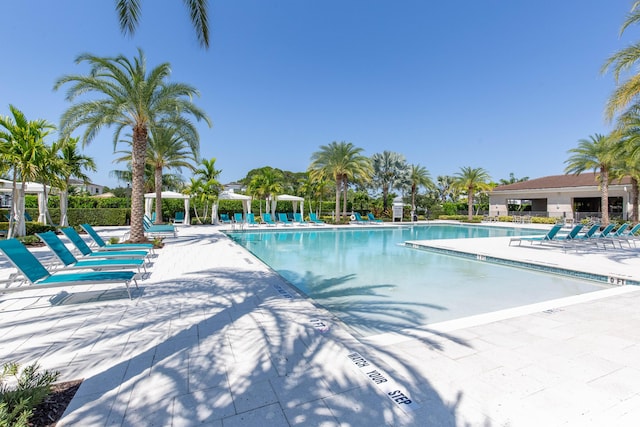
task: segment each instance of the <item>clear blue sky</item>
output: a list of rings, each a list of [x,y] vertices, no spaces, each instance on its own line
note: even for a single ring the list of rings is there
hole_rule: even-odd
[[[424,165],[433,177],[456,174],[462,166],[484,167],[495,182],[513,172],[518,178],[562,174],[568,150],[593,133],[607,133],[612,127],[603,119],[604,104],[615,86],[611,75],[600,75],[600,67],[611,54],[640,37],[640,30],[632,27],[621,40],[618,33],[632,0],[512,0],[446,1],[404,0],[216,0],[210,1],[211,49],[199,48],[182,0],[143,0],[141,26],[132,38],[120,34],[113,1],[58,0],[3,1],[0,37],[4,46],[0,71],[0,114],[9,115],[8,104],[16,105],[30,119],[45,119],[55,124],[68,106],[63,89],[53,93],[53,83],[61,75],[87,72],[85,66],[73,62],[80,53],[135,56],[138,46],[145,52],[149,67],[168,61],[172,67],[171,81],[193,84],[202,94],[195,102],[208,113],[215,126],[199,125],[202,157],[216,157],[222,183],[242,178],[253,168],[268,166],[294,171],[306,171],[313,152],[332,141],[348,141],[364,149],[365,156],[388,150],[402,153],[410,163]],[[84,151],[96,159],[99,170],[92,178],[96,184],[120,185],[108,172],[124,167],[113,162],[112,129],[105,129]]]

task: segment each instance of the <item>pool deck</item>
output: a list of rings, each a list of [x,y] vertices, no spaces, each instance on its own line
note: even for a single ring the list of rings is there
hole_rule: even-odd
[[[617,286],[588,294],[358,340],[327,311],[300,295],[270,269],[222,233],[220,226],[182,226],[177,238],[167,239],[131,301],[121,285],[100,285],[61,289],[39,289],[0,295],[0,361],[38,362],[42,368],[61,371],[60,381],[85,379],[58,426],[382,426],[636,426],[640,415],[640,286]],[[438,248],[523,262],[534,262],[640,281],[640,248],[565,252],[561,247],[508,246],[509,237],[421,242]],[[101,235],[122,235],[124,229],[100,228]],[[0,256],[0,280],[12,270]],[[46,247],[32,250],[45,261],[50,259]]]

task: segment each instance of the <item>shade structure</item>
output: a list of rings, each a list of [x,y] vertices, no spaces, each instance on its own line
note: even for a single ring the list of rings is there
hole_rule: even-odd
[[[23,219],[24,215],[24,194],[30,193],[38,195],[38,205],[39,211],[38,218],[38,222],[46,225],[46,216],[47,202],[45,199],[45,188],[43,184],[32,182],[28,182],[24,183],[24,193],[22,193],[22,182],[17,182],[17,188],[18,194],[14,195],[17,197],[17,202],[14,206],[20,213],[21,218],[16,218],[18,225],[16,236],[21,236],[25,234],[25,227]],[[0,192],[5,193],[12,193],[13,189],[13,182],[5,179],[0,179]],[[14,217],[19,213],[15,211],[13,213]],[[50,191],[50,187],[47,187],[47,193]]]
[[[181,193],[170,191],[165,191],[161,192],[161,199],[184,199],[185,218],[184,223],[186,225],[190,225],[190,217],[189,213],[190,207],[190,200],[189,196]],[[156,198],[156,192],[152,193],[145,193],[144,197],[145,199],[145,215],[151,216],[152,212],[154,199]]]
[[[298,210],[298,204],[300,208],[299,210],[302,217],[304,218],[304,198],[302,197],[284,194],[276,196],[275,201],[277,204],[277,201],[291,201],[292,203],[294,212]],[[271,210],[275,211],[275,202]]]
[[[219,200],[242,200],[243,212],[244,216],[251,211],[251,202],[252,198],[251,196],[239,194],[232,191],[222,191],[218,196],[217,200],[213,203],[212,210],[212,224],[218,224],[218,208]]]

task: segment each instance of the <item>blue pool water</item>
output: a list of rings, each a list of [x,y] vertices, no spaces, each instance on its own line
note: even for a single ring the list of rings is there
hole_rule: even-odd
[[[391,227],[336,229],[302,229],[246,231],[228,234],[237,242],[242,245],[299,289],[335,314],[358,334],[364,336],[443,321],[603,289],[600,284],[573,278],[508,267],[408,248],[400,245],[407,240],[506,236],[520,234],[540,234],[539,230],[528,230],[456,225],[422,225],[410,227]]]

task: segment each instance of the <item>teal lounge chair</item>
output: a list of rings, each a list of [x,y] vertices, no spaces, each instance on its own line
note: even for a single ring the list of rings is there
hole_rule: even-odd
[[[278,213],[278,221],[282,223],[284,226],[288,226],[292,225],[292,221],[290,221],[286,213]]]
[[[222,213],[219,215],[220,221],[221,223],[226,224],[231,224],[232,222],[228,215],[229,214]]]
[[[81,224],[80,226],[92,239],[97,246],[96,250],[100,251],[104,251],[135,250],[149,250],[152,254],[155,253],[154,245],[150,243],[125,243],[107,244],[95,230],[90,224]]]
[[[185,213],[182,211],[177,211],[179,212],[175,212],[173,220],[171,221],[173,225],[174,224],[184,224],[185,217]]]
[[[629,230],[623,233],[619,236],[617,238],[620,242],[625,241],[631,246],[631,242],[633,242],[635,247],[636,245],[636,241],[638,238],[637,233],[640,232],[640,222],[633,227]]]
[[[247,224],[250,226],[257,226],[259,225],[257,221],[255,219],[255,214],[251,213],[247,213],[246,218]]]
[[[139,274],[141,266],[146,273],[146,267],[144,259],[123,258],[109,259],[101,259],[97,258],[77,260],[61,239],[52,231],[41,233],[35,233],[52,251],[57,259],[63,264],[65,269],[80,269],[103,270],[110,270],[127,269],[132,270],[137,269]]]
[[[571,229],[569,233],[560,235],[561,234],[556,234],[556,236],[546,241],[540,243],[548,243],[553,244],[558,243],[562,243],[563,247],[567,248],[569,244],[573,242],[582,230],[584,228],[584,224],[577,224]]]
[[[270,213],[265,213],[262,215],[262,219],[267,225],[268,226],[275,226],[276,224],[273,220]]]
[[[299,225],[304,226],[304,225],[308,225],[308,222],[304,220],[301,213],[294,213],[294,222]]]
[[[144,216],[143,219],[144,233],[149,236],[156,237],[167,237],[171,236],[176,237],[177,233],[175,226],[168,224],[153,224],[151,220],[148,217]]]
[[[384,222],[380,219],[376,219],[373,213],[369,212],[367,215],[368,219],[372,222],[377,223],[381,223]]]
[[[245,222],[244,220],[243,213],[234,213],[234,222],[238,224],[241,224]]]
[[[360,213],[356,212],[354,212],[352,216],[353,217],[355,218],[355,222],[362,225],[364,224],[368,224],[369,222],[368,218],[366,219],[363,218]]]
[[[325,222],[319,219],[315,213],[311,212],[309,215],[310,221],[314,223],[315,224],[322,225],[326,224]]]
[[[549,241],[553,239],[562,228],[564,224],[555,224],[545,235],[539,236],[525,236],[511,237],[509,244],[510,247],[512,243],[517,241],[519,246],[523,241],[532,243],[537,242],[541,243]]]
[[[81,285],[88,285],[110,283],[124,283],[126,287],[130,300],[131,294],[129,285],[132,280],[137,289],[138,287],[135,277],[136,273],[133,271],[97,271],[64,273],[62,272],[51,274],[25,246],[19,241],[14,238],[0,241],[0,252],[4,253],[12,264],[20,271],[30,286],[23,286],[8,288],[0,288],[0,293],[4,293],[21,291],[33,289],[60,287],[71,287]]]
[[[149,255],[149,251],[143,250],[103,251],[94,251],[89,247],[81,236],[71,227],[67,227],[61,229],[61,230],[71,242],[80,252],[80,253],[86,257],[105,258],[133,258],[144,259]]]
[[[609,224],[599,233],[593,235],[592,238],[588,240],[588,242],[593,243],[597,246],[601,242],[606,250],[606,242],[605,238],[609,235],[614,228],[616,224]]]
[[[594,234],[598,231],[601,226],[600,224],[593,224],[585,233],[579,234],[575,236],[574,235],[573,241],[576,243],[584,242],[588,239],[592,238]]]
[[[604,236],[602,241],[604,246],[607,242],[611,242],[613,247],[615,248],[615,243],[620,244],[620,248],[622,248],[622,240],[619,238],[626,233],[626,231],[630,225],[629,223],[624,223],[613,232],[613,230],[605,236]],[[626,241],[629,245],[630,247],[630,242]]]
[[[29,213],[25,211],[24,213],[24,217],[25,221],[30,222],[34,221],[33,220]],[[7,221],[10,221],[11,217],[11,215],[10,214],[6,214],[4,215]]]

